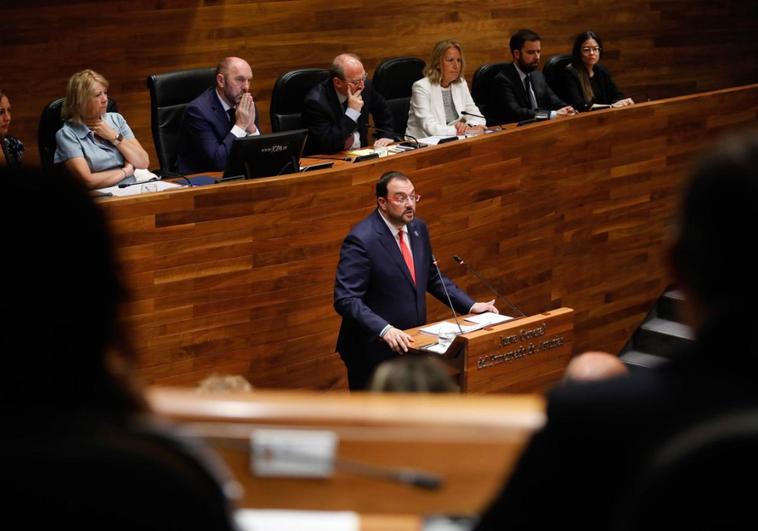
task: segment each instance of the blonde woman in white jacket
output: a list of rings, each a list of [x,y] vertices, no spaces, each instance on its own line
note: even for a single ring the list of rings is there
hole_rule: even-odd
[[[457,41],[445,40],[437,43],[434,48],[431,61],[424,70],[425,77],[414,83],[406,134],[416,138],[431,136],[451,136],[484,130],[485,120],[474,115],[482,115],[473,100],[463,75],[464,63],[461,46]],[[462,114],[463,110],[470,115]]]

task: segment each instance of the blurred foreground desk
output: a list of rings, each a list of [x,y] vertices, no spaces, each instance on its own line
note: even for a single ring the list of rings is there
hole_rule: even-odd
[[[720,134],[757,123],[758,84],[602,111],[522,127],[384,158],[315,172],[101,201],[115,229],[117,250],[136,302],[126,312],[135,333],[143,377],[150,383],[192,385],[211,372],[242,373],[257,387],[344,388],[345,370],[334,349],[340,320],[331,307],[334,276],[341,242],[351,226],[368,214],[375,204],[374,183],[383,172],[396,168],[410,175],[423,198],[417,212],[429,225],[435,252],[442,270],[480,301],[492,297],[484,285],[451,260],[454,253],[461,256],[529,315],[566,306],[574,309],[574,353],[589,349],[620,351],[668,282],[662,263],[664,237],[672,222],[682,181],[693,158]],[[429,303],[429,322],[450,317],[445,307],[435,301]]]
[[[149,402],[157,412],[176,420],[207,441],[222,457],[244,488],[242,506],[247,508],[352,511],[368,515],[434,514],[473,514],[481,510],[511,469],[528,437],[544,423],[544,401],[536,395],[487,396],[457,395],[417,395],[259,391],[246,394],[199,394],[189,390],[154,388],[149,391]],[[387,469],[400,467],[438,475],[443,483],[438,490],[427,490],[399,482],[373,477],[360,468],[337,469],[330,478],[287,478],[254,476],[251,470],[251,434],[264,429],[329,430],[338,436],[336,457],[341,460]]]

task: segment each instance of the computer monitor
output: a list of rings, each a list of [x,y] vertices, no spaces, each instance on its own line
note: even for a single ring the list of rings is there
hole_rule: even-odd
[[[307,137],[308,129],[295,130],[237,138],[233,141],[223,179],[229,179],[242,176],[246,179],[273,176],[299,172],[299,162]]]

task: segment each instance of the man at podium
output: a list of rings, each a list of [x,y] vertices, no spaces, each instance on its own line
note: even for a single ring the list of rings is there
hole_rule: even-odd
[[[413,339],[402,330],[426,324],[425,293],[428,291],[444,304],[448,304],[445,289],[455,310],[462,314],[471,313],[498,312],[493,300],[486,302],[475,302],[449,279],[441,275],[434,262],[427,226],[422,220],[416,218],[416,206],[420,199],[410,179],[401,172],[391,171],[381,176],[376,185],[377,209],[353,228],[343,242],[335,280],[334,308],[343,317],[336,348],[347,367],[350,390],[359,390],[364,388],[373,371],[381,362],[406,352]]]

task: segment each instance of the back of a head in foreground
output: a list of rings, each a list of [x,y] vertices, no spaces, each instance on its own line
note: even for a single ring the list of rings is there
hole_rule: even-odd
[[[754,249],[752,244],[758,229],[758,130],[727,138],[701,159],[685,190],[679,218],[678,231],[671,254],[673,268],[679,281],[703,318],[717,314],[744,310],[754,305],[758,295],[758,277],[755,273]]]
[[[625,365],[618,356],[606,352],[594,351],[588,351],[573,357],[568,364],[564,373],[564,382],[580,382],[600,380],[626,375],[628,371]]]
[[[421,355],[407,354],[384,362],[376,369],[370,382],[368,390],[376,392],[408,392],[431,393],[459,392],[459,388],[452,379],[443,362],[429,356]]]
[[[140,393],[132,387],[131,373],[135,360],[117,313],[124,295],[104,215],[79,182],[64,176],[49,177],[26,171],[2,176],[4,191],[0,216],[6,229],[3,266],[4,289],[0,339],[3,354],[4,374],[0,395],[6,429],[0,449],[9,458],[3,470],[7,485],[5,515],[9,520],[24,518],[35,528],[70,527],[83,530],[108,529],[232,529],[225,480],[210,467],[212,460],[148,416]]]
[[[103,213],[78,181],[65,175],[48,176],[30,170],[1,175],[4,190],[0,215],[5,229],[2,271],[5,283],[0,334],[5,370],[0,395],[4,404],[55,404],[75,407],[93,405],[106,409],[133,411],[141,408],[141,399],[129,387],[134,358],[118,316],[119,304],[125,297],[110,241],[110,234]]]

